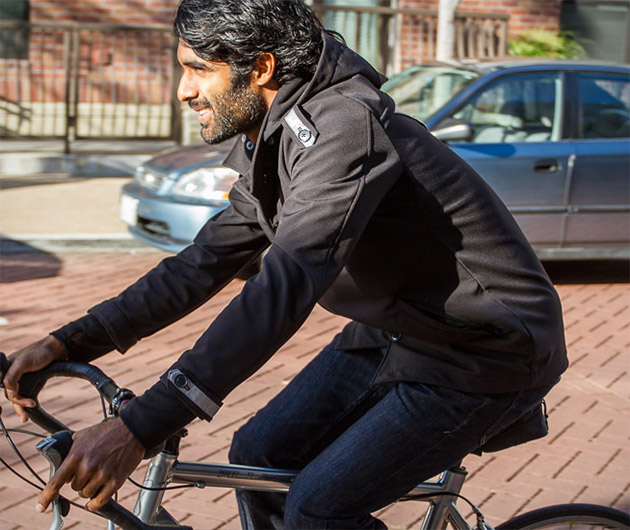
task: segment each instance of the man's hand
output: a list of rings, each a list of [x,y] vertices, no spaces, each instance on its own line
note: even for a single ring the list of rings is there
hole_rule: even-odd
[[[43,512],[56,496],[64,484],[71,482],[72,489],[78,492],[81,497],[91,499],[86,506],[90,510],[96,510],[102,507],[122,485],[139,464],[145,453],[145,449],[130,432],[119,417],[93,426],[78,432],[73,437],[73,444],[69,454],[38,497],[37,511]]]
[[[18,383],[20,378],[24,373],[37,371],[47,366],[54,361],[63,360],[67,360],[67,353],[62,343],[52,336],[47,337],[15,352],[8,357],[11,365],[5,376],[3,383],[6,390],[6,394],[8,399],[13,402],[14,408],[22,423],[26,422],[29,419],[24,408],[34,407],[35,403],[30,399],[25,398],[19,395],[19,388]]]

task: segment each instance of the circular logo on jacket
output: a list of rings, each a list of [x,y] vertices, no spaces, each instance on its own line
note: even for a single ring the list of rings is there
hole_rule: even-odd
[[[304,142],[304,143],[309,141],[311,137],[312,136],[310,131],[306,129],[302,129],[301,131],[300,129],[298,136],[300,140],[300,141]]]

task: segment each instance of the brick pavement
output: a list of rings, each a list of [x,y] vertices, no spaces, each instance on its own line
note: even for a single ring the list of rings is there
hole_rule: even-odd
[[[628,439],[630,432],[630,290],[627,280],[574,272],[584,264],[575,264],[571,273],[554,278],[563,301],[571,365],[561,384],[551,392],[548,401],[552,433],[545,439],[482,457],[471,456],[464,462],[470,473],[463,493],[481,507],[490,523],[503,520],[518,512],[553,503],[568,502],[593,502],[630,510],[630,460]],[[84,309],[117,292],[161,259],[161,254],[38,254],[2,255],[0,316],[7,321],[0,329],[0,349],[9,352],[41,337],[44,332],[81,315]],[[211,424],[195,421],[183,446],[184,459],[225,461],[232,433],[295,375],[345,322],[318,307],[292,340],[258,372],[231,394]],[[206,305],[169,328],[143,341],[124,356],[113,354],[96,362],[121,384],[141,393],[171,363],[173,356],[191,346],[202,330],[243,285],[236,280]],[[166,506],[176,517],[200,530],[240,528],[233,494],[224,488],[168,492]],[[0,530],[48,529],[49,517],[34,512],[35,492],[0,466]],[[66,380],[53,383],[42,395],[42,400],[74,430],[97,421],[100,406],[84,383]],[[422,505],[406,503],[387,508],[379,514],[392,529],[417,527]],[[65,528],[104,528],[100,519],[73,508]],[[17,444],[38,472],[46,472],[44,459],[34,455],[32,438],[16,435]],[[121,500],[131,507],[135,488],[126,484],[121,491]],[[0,442],[0,457],[20,467],[7,445]],[[14,415],[5,408],[3,418],[10,428],[19,426]],[[141,479],[144,465],[135,475]]]

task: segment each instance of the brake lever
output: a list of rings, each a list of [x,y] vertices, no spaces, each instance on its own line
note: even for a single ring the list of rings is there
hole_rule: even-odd
[[[155,525],[143,522],[135,515],[112,499],[94,513],[108,520],[112,524],[117,525],[121,528],[128,530],[193,530],[191,526],[179,525]],[[50,462],[51,478],[70,451],[73,442],[72,437],[72,431],[64,430],[50,436],[37,444],[36,449]],[[53,519],[49,530],[61,530],[64,524],[62,518],[68,514],[70,506],[69,501],[58,494],[52,502],[53,514]]]
[[[37,444],[36,448],[48,461],[50,465],[50,469],[49,480],[54,475],[69,452],[72,445],[72,432],[68,430],[64,430],[50,436]],[[70,505],[69,501],[63,497],[57,494],[52,502],[52,521],[49,530],[60,530],[64,527],[63,517],[69,513]]]
[[[112,413],[116,415],[121,407],[135,395],[130,391],[119,387],[97,368],[88,364],[75,363],[67,362],[54,362],[42,371],[25,374],[20,380],[21,391],[28,390],[23,394],[37,401],[37,395],[48,378],[55,376],[79,377],[89,381],[110,403]],[[55,473],[69,452],[72,445],[72,431],[41,408],[38,403],[34,409],[28,409],[29,417],[39,425],[53,434],[38,444],[37,449],[50,463],[51,477]],[[93,512],[126,530],[193,530],[190,526],[176,524],[170,525],[146,523],[111,498],[103,507]],[[63,519],[69,512],[70,502],[62,496],[57,495],[53,502],[53,520],[49,530],[59,530],[63,528]],[[5,355],[0,352],[0,388],[2,388],[2,380],[10,365]]]

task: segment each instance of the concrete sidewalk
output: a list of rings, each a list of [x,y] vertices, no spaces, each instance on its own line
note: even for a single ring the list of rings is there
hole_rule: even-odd
[[[3,237],[1,251],[10,252],[30,247],[49,252],[69,250],[78,251],[88,251],[93,247],[102,251],[120,249],[153,252],[153,248],[138,241],[129,234],[125,225],[119,218],[120,189],[131,178],[84,178],[58,174],[54,179],[36,176],[20,177],[0,177],[0,233]]]
[[[3,141],[0,146],[0,252],[13,252],[34,249],[51,252],[78,251],[115,251],[158,252],[154,248],[139,242],[128,233],[126,226],[119,218],[119,201],[121,187],[132,178],[135,167],[161,150],[171,146],[173,142],[79,142],[73,145],[73,154],[63,155],[63,144],[57,141],[35,142]]]

